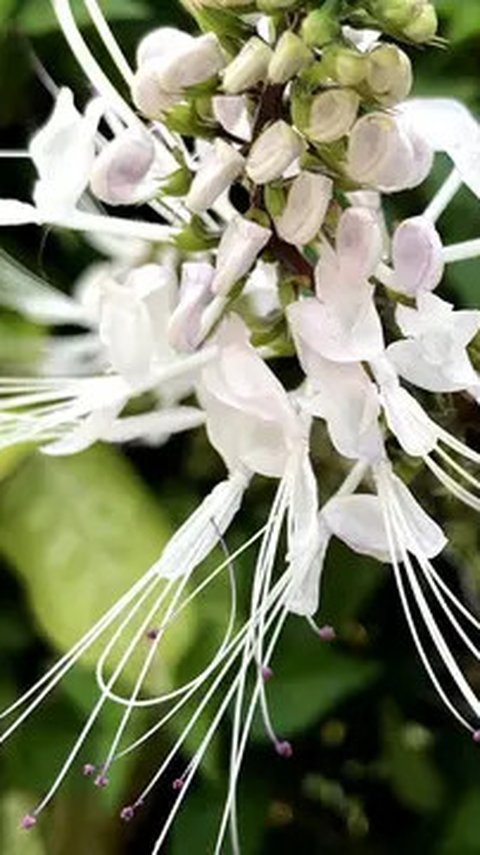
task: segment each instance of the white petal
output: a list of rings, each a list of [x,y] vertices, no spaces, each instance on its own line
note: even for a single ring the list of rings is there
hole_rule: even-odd
[[[303,246],[313,241],[318,234],[325,218],[332,195],[333,182],[324,176],[306,172],[302,172],[293,182],[289,190],[286,206],[280,217],[275,219],[276,230],[282,239],[297,246]]]
[[[356,281],[369,278],[374,272],[382,256],[383,244],[382,235],[377,216],[366,208],[354,207],[346,210],[340,218],[336,238],[336,248],[341,275]]]
[[[392,474],[391,478],[393,487],[408,529],[409,534],[406,538],[407,549],[413,554],[420,553],[427,558],[433,558],[442,552],[448,541],[438,524],[426,513],[400,478]]]
[[[248,480],[243,473],[233,472],[228,479],[218,484],[195,511],[178,530],[167,544],[155,568],[159,576],[173,579],[190,575],[219,543],[240,508]]]
[[[467,388],[475,382],[475,372],[466,354],[460,351],[455,354],[455,361],[449,360],[444,363],[429,361],[426,357],[424,348],[420,342],[413,340],[395,342],[387,348],[388,357],[400,375],[409,382],[421,388],[434,392],[455,392]]]
[[[419,216],[405,220],[396,230],[393,238],[392,253],[394,272],[394,285],[395,289],[410,296],[435,289],[442,279],[444,267],[442,241],[432,222],[427,218]]]
[[[14,226],[33,223],[40,224],[42,220],[36,208],[30,204],[24,203],[14,199],[0,199],[0,226]]]
[[[213,114],[216,120],[227,132],[237,139],[251,143],[253,132],[253,118],[250,111],[248,98],[242,95],[236,96],[213,96],[212,103]]]
[[[351,549],[359,554],[371,556],[383,562],[389,561],[389,547],[380,502],[376,495],[362,494],[333,498],[322,508],[322,513],[329,528],[336,537],[348,545]]]

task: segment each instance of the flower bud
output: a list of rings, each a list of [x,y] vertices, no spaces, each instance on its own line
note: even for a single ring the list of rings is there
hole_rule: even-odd
[[[150,33],[141,40],[138,46],[136,55],[137,65],[139,68],[147,62],[153,59],[159,59],[163,60],[171,56],[173,57],[179,52],[186,51],[190,49],[195,41],[194,37],[183,31],[169,27],[163,27],[155,30]]]
[[[308,14],[303,20],[301,28],[301,35],[306,44],[311,47],[322,47],[330,42],[335,40],[341,33],[341,26],[336,16],[330,12],[324,9],[315,9]]]
[[[211,287],[215,271],[211,265],[205,262],[189,262],[183,264],[182,269],[178,303],[170,318],[168,326],[168,339],[171,346],[176,350],[182,352],[191,352],[198,346],[200,338],[202,313],[213,297]]]
[[[221,239],[217,253],[216,273],[212,285],[213,290],[216,294],[227,295],[231,289],[250,269],[261,251],[268,242],[272,234],[270,230],[263,227],[252,221],[237,217],[229,223]]]
[[[411,62],[405,52],[391,44],[381,44],[374,48],[367,56],[366,77],[368,85],[376,99],[385,107],[392,106],[406,99],[410,92],[413,81]]]
[[[442,241],[432,222],[427,217],[419,216],[403,221],[393,235],[392,258],[394,270],[394,289],[413,298],[422,292],[434,290],[442,279],[444,267]]]
[[[163,67],[162,62],[157,59],[152,59],[145,62],[135,73],[132,83],[132,98],[136,107],[149,119],[160,119],[164,113],[171,109],[182,100],[182,95],[175,93],[167,93],[159,84],[159,73]]]
[[[303,144],[299,135],[283,120],[279,120],[264,131],[252,146],[247,162],[247,174],[255,184],[265,184],[281,177],[292,163],[300,156],[303,150]]]
[[[238,94],[254,86],[266,78],[270,61],[273,55],[270,47],[261,39],[255,36],[246,43],[238,55],[227,67],[224,72],[223,83],[223,89],[230,94]]]
[[[307,172],[302,172],[293,182],[289,191],[286,205],[281,215],[275,219],[276,230],[281,238],[287,242],[299,246],[307,245],[317,236],[323,223],[333,193],[333,183],[328,177]]]
[[[241,95],[237,96],[214,96],[212,100],[212,110],[215,119],[225,131],[235,138],[243,141],[250,142],[253,134],[253,119],[249,107],[249,102],[246,96]]]
[[[202,213],[212,206],[216,200],[236,179],[243,171],[245,164],[245,160],[235,148],[222,140],[217,139],[213,148],[196,174],[186,198],[186,205],[193,213]]]
[[[151,136],[136,129],[127,129],[110,143],[108,143],[94,162],[90,179],[90,188],[96,197],[110,205],[123,205],[134,204],[155,194],[159,182],[151,177],[151,168],[155,159],[155,145]]]
[[[167,91],[176,92],[205,81],[216,75],[225,65],[224,55],[216,35],[211,32],[194,39],[190,45],[171,54],[166,58],[163,69],[159,76],[160,86]]]
[[[431,151],[408,127],[395,117],[382,113],[371,113],[358,120],[352,130],[349,139],[347,158],[347,170],[350,177],[362,184],[370,185],[386,192],[393,192],[418,185],[425,177],[432,161]]]
[[[355,121],[360,103],[360,99],[356,92],[350,89],[331,89],[317,95],[313,100],[311,106],[309,122],[306,132],[311,139],[320,143],[329,143],[339,139],[349,132]]]
[[[269,80],[274,84],[282,84],[287,82],[297,74],[313,60],[313,56],[311,52],[305,45],[299,37],[290,31],[286,31],[281,37],[276,47],[270,62],[268,72]]]
[[[405,26],[403,31],[405,36],[417,43],[422,43],[430,41],[436,35],[438,24],[438,20],[435,7],[429,2],[413,20]]]
[[[341,86],[354,87],[359,85],[364,79],[366,71],[366,59],[363,54],[353,49],[347,48],[339,48],[335,46],[324,50],[322,54],[322,60],[325,67],[328,72]]]

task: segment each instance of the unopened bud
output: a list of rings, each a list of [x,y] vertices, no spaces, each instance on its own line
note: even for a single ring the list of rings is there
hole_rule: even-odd
[[[297,74],[313,60],[313,56],[311,52],[299,37],[290,31],[286,31],[279,40],[269,65],[268,74],[270,81],[275,84],[282,84],[287,82]]]
[[[302,172],[293,182],[289,191],[286,204],[281,216],[275,219],[276,230],[281,238],[287,242],[297,246],[304,246],[313,241],[318,234],[325,218],[332,195],[333,186],[332,182],[328,177],[307,172]]]
[[[436,35],[438,24],[438,20],[435,8],[430,2],[424,9],[405,26],[403,32],[406,37],[417,43],[424,43],[429,41]]]
[[[263,227],[252,221],[238,217],[230,222],[223,234],[217,252],[217,258],[216,271],[212,286],[214,293],[226,295],[236,283],[250,270],[259,254],[268,242],[272,234],[270,230]]]
[[[304,18],[301,29],[301,34],[306,44],[312,47],[322,47],[337,38],[341,32],[341,27],[340,23],[335,15],[328,11],[323,9],[315,9]]]
[[[406,99],[410,92],[413,81],[413,77],[411,63],[406,53],[393,44],[381,44],[374,48],[367,56],[366,73],[367,82],[376,100],[386,107],[394,105]]]
[[[264,131],[252,146],[247,162],[247,174],[255,184],[265,184],[281,177],[296,159],[303,153],[303,143],[301,138],[284,120],[279,120]]]
[[[160,84],[166,91],[175,92],[181,91],[188,87],[204,82],[217,74],[225,65],[224,56],[219,42],[215,33],[208,33],[194,39],[192,43],[170,55],[164,62],[164,67],[160,75]]]
[[[158,60],[164,60],[173,55],[181,51],[190,49],[194,41],[194,37],[184,31],[170,27],[162,27],[152,31],[141,40],[138,46],[136,55],[137,65],[139,68],[147,62],[153,59]]]
[[[151,119],[159,119],[169,110],[183,99],[180,94],[166,92],[160,84],[159,75],[163,67],[162,63],[155,59],[151,59],[144,63],[134,75],[131,88],[133,102],[143,115]]]
[[[341,86],[356,87],[364,80],[366,71],[366,59],[363,54],[353,49],[345,48],[332,47],[326,48],[322,55],[323,63],[330,74]]]
[[[329,143],[339,139],[349,132],[355,121],[360,103],[360,99],[357,93],[350,89],[331,89],[316,96],[312,101],[308,127],[305,132],[312,140],[322,143]]]
[[[178,303],[171,315],[168,326],[168,340],[170,345],[179,352],[192,352],[199,345],[201,326],[201,318],[204,310],[213,297],[212,286],[215,270],[211,265],[205,262],[189,262],[183,264],[181,278]]]
[[[95,196],[110,205],[134,204],[147,198],[155,193],[157,182],[147,178],[155,158],[155,146],[151,136],[136,129],[128,129],[108,143],[94,162],[90,179],[90,187]]]
[[[422,292],[434,290],[442,279],[444,267],[442,241],[432,222],[427,217],[419,216],[404,221],[396,230],[393,238],[392,251],[392,258],[394,270],[394,289],[413,298]]]
[[[223,89],[230,94],[238,94],[254,86],[267,77],[268,69],[273,54],[270,47],[261,39],[255,36],[248,41],[234,60],[225,68],[223,79]]]
[[[195,176],[186,199],[186,205],[193,213],[202,213],[212,206],[216,200],[241,174],[245,165],[245,159],[235,148],[222,140],[217,139],[211,152]]]

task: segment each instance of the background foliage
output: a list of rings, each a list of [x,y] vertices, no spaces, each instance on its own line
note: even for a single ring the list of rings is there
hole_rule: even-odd
[[[473,855],[480,852],[480,754],[440,707],[412,647],[388,569],[355,556],[337,544],[328,558],[322,620],[336,625],[340,640],[333,647],[323,647],[301,622],[292,618],[276,655],[270,694],[277,729],[294,743],[294,757],[288,762],[274,756],[257,721],[243,777],[241,807],[246,855],[299,852],[327,855],[431,855]],[[213,484],[222,469],[200,433],[154,451],[131,447],[121,452],[98,447],[74,459],[52,460],[23,449],[0,456],[0,548],[2,581],[0,607],[0,706],[5,705],[91,624],[92,620],[152,562],[172,528]],[[18,820],[48,784],[77,731],[94,695],[88,660],[57,695],[0,753],[0,850],[3,855],[139,855],[147,852],[172,798],[168,787],[161,788],[137,822],[125,828],[118,820],[119,806],[129,801],[164,750],[166,736],[150,752],[121,767],[107,792],[93,791],[79,774],[73,774],[47,817],[28,837],[17,833]],[[0,0],[0,126],[5,147],[22,147],[50,110],[50,97],[34,73],[36,56],[57,83],[68,82],[81,96],[88,93],[45,0]],[[437,0],[442,35],[450,40],[449,50],[416,51],[417,92],[457,96],[480,116],[480,0]],[[209,853],[221,802],[227,743],[220,737],[168,843],[170,854]],[[65,291],[94,253],[74,234],[48,234],[27,228],[2,232],[0,244]],[[181,633],[169,644],[157,678],[169,684],[200,662],[206,636],[214,636],[223,618],[223,592],[220,586],[184,624]],[[432,489],[430,501],[447,515],[458,549],[444,558],[440,569],[468,594],[475,608],[480,581],[477,522]],[[104,0],[103,4],[128,55],[144,32],[165,22],[190,25],[176,0]],[[7,310],[0,312],[0,362],[4,367],[33,357],[45,333]],[[479,236],[479,204],[465,189],[442,219],[442,232],[448,241]],[[444,293],[465,305],[478,305],[478,261],[453,266]],[[267,483],[256,486],[243,526],[233,536],[232,548],[262,521],[272,490]],[[388,212],[393,220],[406,211],[421,211],[425,196],[444,176],[447,165],[440,160],[426,190],[396,196]],[[2,169],[1,195],[26,196],[33,177],[27,165],[9,166]],[[108,714],[88,751],[97,757],[115,722]],[[249,554],[238,563],[238,575],[247,580],[251,569]],[[480,445],[474,419],[468,427],[470,443]],[[476,665],[471,677],[480,689],[480,669]],[[86,22],[78,1],[78,20]]]

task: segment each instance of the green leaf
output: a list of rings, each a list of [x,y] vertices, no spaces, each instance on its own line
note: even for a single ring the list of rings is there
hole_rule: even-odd
[[[442,842],[438,849],[439,855],[477,855],[479,848],[478,818],[480,810],[480,789],[476,788],[462,795],[460,803],[449,820],[443,835]]]
[[[37,0],[26,0],[22,5],[20,10],[14,17],[15,22],[23,32],[30,36],[42,36],[60,28],[50,3],[44,3]],[[106,18],[111,21],[118,20],[144,20],[150,18],[150,11],[147,5],[139,0],[102,0],[101,6]],[[80,27],[91,25],[91,20],[85,7],[81,0],[72,0],[71,4],[73,13],[77,22]],[[8,21],[9,15],[4,16],[3,9],[0,20]]]
[[[35,453],[4,483],[0,496],[0,549],[24,581],[35,617],[44,634],[61,650],[68,648],[155,562],[170,532],[168,521],[146,491],[126,460],[117,453],[101,445],[72,458],[56,459]],[[188,623],[182,620],[181,633],[168,633],[161,657],[161,674],[155,674],[163,682],[190,642],[191,617]],[[91,649],[83,661],[91,663],[97,658]]]
[[[268,686],[269,707],[277,732],[283,737],[289,737],[311,726],[330,713],[342,702],[352,695],[369,687],[379,674],[379,664],[339,652],[332,646],[326,646],[315,637],[308,628],[302,627],[293,618],[281,641],[278,655],[273,662],[274,678]],[[252,737],[261,741],[267,739],[262,721],[258,716],[252,730]]]

